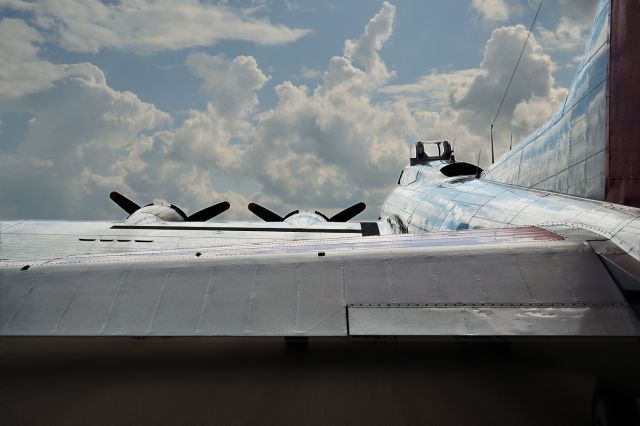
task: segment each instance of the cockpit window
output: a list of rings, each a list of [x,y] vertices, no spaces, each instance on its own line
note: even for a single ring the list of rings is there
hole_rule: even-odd
[[[399,185],[404,186],[408,185],[416,181],[418,173],[420,169],[420,167],[408,167],[404,169],[403,170],[399,179]]]

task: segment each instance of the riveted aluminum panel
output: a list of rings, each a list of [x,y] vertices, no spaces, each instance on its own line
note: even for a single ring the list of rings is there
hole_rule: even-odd
[[[317,258],[315,262],[310,262],[298,266],[300,275],[300,287],[297,295],[300,301],[295,335],[322,336],[333,335],[342,336],[347,335],[347,324],[345,318],[346,292],[346,284],[344,280],[344,263],[339,264],[334,267],[328,267],[331,262]]]
[[[171,273],[175,277],[168,276],[167,282],[163,284],[164,289],[160,298],[157,302],[157,306],[150,331],[168,335],[198,332],[201,326],[201,320],[203,312],[211,301],[215,294],[213,282],[216,278],[216,268],[202,268],[194,269],[186,267],[172,269]]]
[[[33,274],[17,274],[13,276],[14,280],[9,284],[14,290],[4,294],[4,287],[7,280],[3,275],[1,281],[3,288],[0,298],[4,299],[17,296],[22,293],[22,298],[5,301],[10,306],[10,310],[15,312],[8,322],[0,325],[0,329],[4,333],[6,328],[17,334],[31,334],[31,330],[37,330],[44,335],[57,333],[63,320],[77,292],[81,290],[86,279],[87,268],[83,266],[66,270],[59,271],[54,280],[46,271],[37,271]],[[15,287],[22,287],[22,292],[15,290]]]
[[[138,266],[130,270],[122,284],[113,302],[113,306],[103,326],[104,333],[110,335],[142,335],[149,334],[152,330],[152,325],[157,313],[158,306],[162,300],[166,287],[176,279],[176,275],[172,275],[172,266],[160,264],[152,268]],[[90,278],[87,282],[88,285],[94,278]]]
[[[554,191],[587,198],[603,200],[605,196],[606,141],[607,115],[607,82],[609,62],[609,27],[611,7],[609,0],[601,0],[583,57],[564,104],[549,121],[536,130],[488,168],[483,175],[485,179],[532,188]],[[623,91],[630,77],[619,80]],[[625,49],[626,56],[630,56],[638,49]],[[629,115],[633,115],[633,108],[625,108]]]
[[[246,335],[248,331],[251,298],[255,298],[255,293],[257,266],[250,263],[249,264],[229,266],[225,265],[215,265],[215,272],[209,288],[206,304],[203,308],[198,328],[199,334],[212,335]],[[193,268],[201,269],[193,265],[189,266]],[[206,299],[204,293],[202,299]]]
[[[77,284],[78,288],[74,290],[72,299],[69,304],[67,309],[60,321],[57,333],[64,334],[80,334],[100,332],[110,318],[114,306],[123,288],[123,284],[128,275],[127,271],[120,268],[111,268],[98,271],[88,270],[80,276],[81,280]]]
[[[26,278],[24,271],[20,270],[21,266],[10,269],[0,270],[0,333],[2,333],[3,329],[9,326],[20,311],[27,297],[33,290],[38,281],[38,277],[35,273]]]
[[[255,286],[250,295],[250,309],[246,327],[247,331],[262,335],[274,334],[279,335],[283,331],[288,335],[298,334],[298,317],[300,313],[299,304],[302,294],[298,293],[300,289],[299,285],[302,280],[302,272],[296,263],[289,263],[285,264],[277,263],[260,265],[256,273],[256,281]]]

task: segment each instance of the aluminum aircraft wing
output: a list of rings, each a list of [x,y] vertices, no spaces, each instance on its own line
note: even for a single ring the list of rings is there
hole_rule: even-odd
[[[523,227],[506,229],[457,231],[421,234],[322,239],[111,254],[96,254],[33,260],[0,260],[0,334],[22,336],[467,336],[639,336],[640,323],[634,312],[634,272],[609,265],[605,257],[627,256],[605,238],[580,229]],[[619,257],[614,264],[625,264]]]
[[[52,221],[18,221],[14,222],[0,222],[0,259],[32,261],[36,259],[48,259],[76,255],[95,255],[133,252],[212,247],[234,245],[243,245],[285,240],[332,239],[359,236],[378,235],[380,231],[377,224],[373,222],[324,223],[312,226],[298,227],[285,223],[253,222],[196,223],[180,222],[161,222],[149,225],[131,225],[124,222],[74,222]]]

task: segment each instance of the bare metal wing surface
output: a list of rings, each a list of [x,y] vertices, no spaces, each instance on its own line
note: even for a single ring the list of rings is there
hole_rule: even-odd
[[[0,222],[0,259],[10,260],[21,259],[27,260],[40,259],[48,259],[73,255],[119,253],[186,248],[212,247],[233,244],[239,245],[281,240],[328,239],[338,239],[352,236],[375,235],[379,233],[377,224],[365,222],[359,223],[325,223],[303,227],[293,226],[287,223],[246,222],[204,223],[174,222],[156,222],[152,225],[131,225],[124,222],[76,222],[54,221],[18,221],[14,222]]]
[[[231,207],[228,202],[222,201],[188,216],[178,207],[172,204],[154,203],[142,206],[115,191],[110,193],[110,198],[130,216],[119,222],[39,221],[26,221],[0,222],[0,260],[25,260],[46,259],[76,255],[102,254],[185,248],[200,248],[233,244],[238,245],[283,240],[332,239],[359,235],[363,236],[380,235],[380,230],[377,222],[347,222],[366,209],[366,204],[361,202],[347,208],[330,217],[320,212],[294,210],[283,217],[255,203],[250,203],[248,208],[265,222],[208,222]]]
[[[606,239],[585,231],[560,230],[556,233],[538,228],[520,228],[377,237],[355,237],[332,241],[324,240],[294,241],[235,247],[220,247],[196,251],[191,249],[128,254],[75,256],[31,264],[26,270],[21,262],[3,262],[1,267],[0,332],[5,335],[73,336],[286,336],[409,335],[432,336],[636,336],[640,334],[640,324],[623,293],[589,243],[607,243]]]

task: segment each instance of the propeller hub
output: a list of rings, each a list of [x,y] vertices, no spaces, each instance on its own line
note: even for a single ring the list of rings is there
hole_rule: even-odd
[[[295,210],[283,217],[272,211],[256,203],[249,203],[248,209],[266,222],[286,222],[294,226],[301,227],[305,227],[323,222],[346,222],[362,212],[366,207],[365,202],[360,202],[343,210],[334,215],[330,218],[318,211],[312,212]]]
[[[326,218],[316,213],[308,211],[301,211],[284,219],[284,223],[285,222],[289,223],[292,227],[302,228],[309,227],[321,223],[325,223],[327,222]]]
[[[230,205],[227,201],[220,202],[205,208],[188,216],[177,206],[172,204],[154,203],[141,207],[137,204],[116,191],[112,191],[109,198],[131,216],[125,222],[136,224],[154,222],[204,222],[220,214],[229,209]]]
[[[133,213],[126,219],[125,223],[137,225],[144,224],[150,224],[158,222],[181,222],[185,220],[177,211],[170,206],[156,204],[152,204],[143,207]]]

